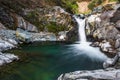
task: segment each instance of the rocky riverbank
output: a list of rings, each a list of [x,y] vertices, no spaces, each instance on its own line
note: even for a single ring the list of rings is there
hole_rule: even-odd
[[[90,71],[77,71],[69,73],[63,74],[57,79],[60,80],[120,80],[120,69],[109,68],[104,70],[103,69]]]
[[[15,31],[11,30],[2,30],[4,29],[0,30],[0,66],[7,63],[11,63],[12,61],[20,59],[19,58],[19,57],[13,54],[9,53],[3,53],[3,51],[11,49],[16,47],[18,43],[16,38],[15,35]]]

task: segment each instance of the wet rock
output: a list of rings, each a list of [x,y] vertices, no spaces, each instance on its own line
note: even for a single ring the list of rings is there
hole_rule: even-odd
[[[100,43],[101,42],[94,42],[89,46],[95,47],[99,47]]]
[[[66,39],[66,35],[68,31],[62,31],[58,33],[58,40],[61,41],[65,41]]]
[[[5,64],[10,63],[15,60],[18,60],[19,59],[18,56],[14,55],[15,54],[5,53],[1,53],[0,51],[0,66],[4,65]]]
[[[109,69],[101,70],[103,69],[99,70],[85,71],[78,71],[67,73],[60,75],[60,77],[56,80],[113,80],[118,79],[119,80],[120,78],[118,74],[120,73],[120,70],[119,69],[107,68]]]
[[[105,68],[112,67],[119,69],[120,69],[120,52],[118,52],[115,56],[114,58],[111,58],[107,59],[103,64],[104,69]]]

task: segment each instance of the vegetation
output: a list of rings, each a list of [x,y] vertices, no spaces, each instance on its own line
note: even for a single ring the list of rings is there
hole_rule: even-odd
[[[103,3],[104,0],[93,0],[89,3],[88,8],[91,10],[95,7]]]
[[[59,31],[63,31],[68,30],[67,27],[66,27],[63,25],[57,24],[54,22],[50,22],[50,23],[46,25],[46,29],[47,28],[49,32],[52,32],[56,34],[56,36]]]
[[[89,3],[88,8],[91,10],[95,7],[99,5],[104,4],[105,1],[107,1],[107,0],[93,0]],[[108,0],[108,2],[108,3],[111,2],[120,2],[120,0]]]
[[[120,2],[120,0],[108,0],[111,2]]]
[[[76,3],[77,0],[61,0],[61,6],[65,8],[67,8],[65,9],[73,13],[78,13],[78,5]]]

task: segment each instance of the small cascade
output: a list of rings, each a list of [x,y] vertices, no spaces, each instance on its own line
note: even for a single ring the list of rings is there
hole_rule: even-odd
[[[78,30],[79,40],[82,44],[82,42],[86,42],[88,40],[86,40],[85,27],[85,19],[83,19],[79,17],[74,15],[74,17],[76,21],[78,24]]]
[[[79,39],[80,43],[79,44],[75,44],[71,45],[71,48],[74,53],[77,53],[73,55],[82,55],[83,54],[87,56],[93,60],[94,61],[105,61],[107,58],[107,56],[98,49],[100,48],[95,48],[91,46],[90,47],[91,42],[87,42],[85,31],[86,20],[80,15],[81,16],[77,16],[75,15],[73,16],[76,21],[78,25],[78,31]]]

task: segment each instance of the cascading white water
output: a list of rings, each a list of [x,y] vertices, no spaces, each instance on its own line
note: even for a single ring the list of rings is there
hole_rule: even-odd
[[[85,28],[85,19],[80,19],[79,17],[75,16],[74,17],[78,24],[78,29],[79,41],[82,42],[86,42],[87,40],[86,41]]]
[[[82,55],[82,54],[87,56],[93,60],[95,61],[98,60],[103,61],[107,59],[107,56],[98,49],[100,48],[95,48],[90,46],[90,42],[87,42],[85,31],[85,19],[81,19],[80,17],[74,15],[73,17],[74,17],[78,25],[79,30],[78,28],[79,39],[80,43],[79,44],[75,44],[71,45],[71,49],[70,52],[71,50],[76,53],[78,53],[74,55]]]

